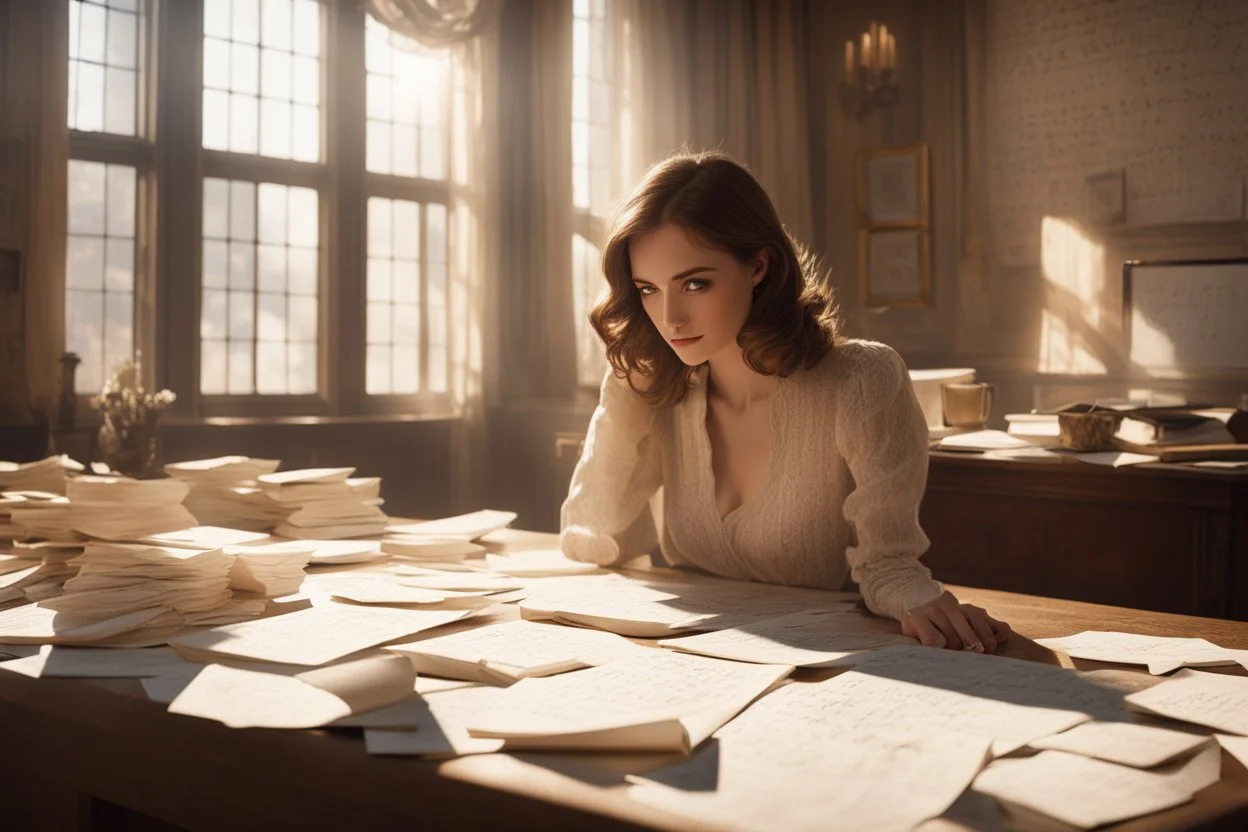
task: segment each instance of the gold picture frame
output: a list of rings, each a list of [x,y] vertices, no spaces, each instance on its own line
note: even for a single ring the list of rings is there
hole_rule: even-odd
[[[932,295],[931,262],[931,233],[926,227],[902,227],[896,228],[860,229],[858,252],[860,297],[867,308],[919,308],[931,306]]]
[[[857,210],[859,221],[859,272],[860,292],[863,304],[869,308],[928,307],[932,305],[930,209],[930,162],[928,144],[920,143],[907,146],[861,149],[856,156]]]

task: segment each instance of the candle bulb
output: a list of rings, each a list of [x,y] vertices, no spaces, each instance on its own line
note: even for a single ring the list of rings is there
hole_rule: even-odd
[[[867,32],[862,35],[860,62],[863,68],[870,68],[871,46],[871,37]]]
[[[897,61],[895,43],[895,37],[890,33],[888,40],[888,65],[890,69],[895,71],[897,67]]]
[[[872,53],[868,61],[868,66],[878,69],[880,67],[881,49],[881,42],[878,23],[873,20],[869,25],[869,43],[872,49]]]
[[[853,83],[853,77],[855,65],[855,53],[853,39],[846,41],[845,48],[845,67],[846,83]]]
[[[878,56],[876,63],[877,68],[884,69],[888,68],[888,54],[887,49],[889,37],[887,26],[882,24],[879,28],[878,33],[878,40],[873,37],[873,42],[877,43]]]

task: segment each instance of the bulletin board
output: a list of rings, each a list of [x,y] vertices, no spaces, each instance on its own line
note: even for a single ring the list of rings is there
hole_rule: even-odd
[[[1248,259],[1195,261],[1133,262],[1124,263],[1124,327],[1130,364],[1140,374],[1155,377],[1241,377],[1248,373]]]

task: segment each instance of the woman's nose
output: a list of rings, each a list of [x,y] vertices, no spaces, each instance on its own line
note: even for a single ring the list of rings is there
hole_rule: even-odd
[[[668,292],[664,294],[663,307],[663,324],[670,329],[677,329],[687,322],[688,316],[678,292]]]

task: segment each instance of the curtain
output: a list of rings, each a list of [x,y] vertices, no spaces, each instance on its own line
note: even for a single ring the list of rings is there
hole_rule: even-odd
[[[64,341],[63,291],[65,263],[68,137],[65,103],[68,80],[68,8],[64,2],[40,3],[10,2],[0,4],[0,16],[7,12],[7,20],[0,32],[8,36],[1,52],[4,62],[0,75],[0,150],[6,157],[0,165],[0,248],[15,248],[23,255],[20,271],[22,307],[17,320],[10,323],[7,314],[0,338],[0,371],[4,373],[0,386],[0,424],[29,423],[32,405],[40,410],[50,408],[55,399],[59,357]],[[61,107],[43,105],[60,100]]]
[[[367,12],[390,28],[428,47],[445,47],[466,43],[479,36],[496,18],[498,10],[496,0],[362,0],[362,4]]]
[[[808,56],[809,8],[800,0],[614,0],[617,29],[625,30],[629,76],[625,80],[633,106],[628,129],[632,136],[629,158],[621,162],[631,175],[625,191],[656,161],[682,148],[697,150],[719,148],[749,166],[769,193],[782,219],[799,240],[810,243],[813,226],[808,108]]]
[[[499,309],[497,303],[500,262],[499,239],[502,215],[498,195],[500,146],[499,27],[495,0],[461,4],[442,3],[439,7],[472,11],[440,23],[427,17],[432,4],[423,0],[368,0],[368,11],[395,31],[428,44],[431,32],[438,46],[453,51],[452,74],[449,223],[451,318],[459,324],[452,335],[452,373],[449,387],[460,418],[453,432],[453,502],[461,508],[480,507],[485,471],[485,399],[489,382],[485,368],[496,360]]]

